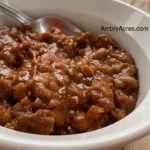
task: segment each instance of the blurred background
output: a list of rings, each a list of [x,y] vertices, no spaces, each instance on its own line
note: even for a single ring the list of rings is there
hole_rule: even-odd
[[[124,1],[139,8],[149,13],[150,13],[150,0],[122,0]]]

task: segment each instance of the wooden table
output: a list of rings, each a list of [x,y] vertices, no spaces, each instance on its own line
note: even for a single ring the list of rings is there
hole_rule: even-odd
[[[140,140],[134,142],[124,147],[122,150],[150,150],[150,135]]]

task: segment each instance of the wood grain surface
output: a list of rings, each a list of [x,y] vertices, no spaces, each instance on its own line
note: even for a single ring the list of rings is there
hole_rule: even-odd
[[[122,150],[150,150],[150,135],[144,138],[134,142],[124,147]]]

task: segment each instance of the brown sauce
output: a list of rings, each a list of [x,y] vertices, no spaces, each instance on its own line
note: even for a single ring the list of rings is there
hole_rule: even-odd
[[[95,37],[89,32],[74,36],[67,36],[57,29],[52,29],[50,32],[42,34],[38,34],[29,26],[22,26],[17,28],[15,27],[10,28],[4,27],[0,29],[0,125],[12,129],[30,133],[52,135],[59,135],[81,133],[101,128],[111,124],[123,118],[131,112],[135,107],[138,96],[139,84],[137,76],[138,72],[133,59],[128,52],[120,48],[116,42],[108,36],[104,34],[101,34]]]

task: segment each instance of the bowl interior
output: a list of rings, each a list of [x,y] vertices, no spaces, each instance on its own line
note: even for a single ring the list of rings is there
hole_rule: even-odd
[[[63,17],[71,21],[78,26],[84,31],[91,31],[95,34],[103,33],[107,33],[117,41],[121,47],[128,51],[133,57],[138,68],[139,73],[140,87],[138,103],[136,104],[140,104],[143,101],[145,96],[149,89],[150,85],[147,81],[150,71],[149,69],[147,69],[145,74],[145,68],[149,68],[150,64],[149,63],[148,56],[146,53],[149,49],[147,41],[149,36],[149,32],[148,31],[136,32],[129,32],[117,31],[119,32],[111,31],[101,31],[101,26],[107,27],[111,27],[109,26],[116,27],[122,26],[127,27],[142,27],[148,24],[147,20],[146,20],[144,15],[136,11],[132,13],[131,12],[126,10],[126,15],[124,15],[124,11],[123,8],[120,12],[120,14],[118,14],[112,10],[113,9],[107,1],[101,2],[104,5],[108,5],[107,12],[101,4],[99,10],[95,5],[94,12],[96,9],[95,13],[88,11],[88,5],[86,10],[80,10],[80,6],[78,6],[78,1],[74,6],[74,10],[64,7],[64,8],[59,6],[57,2],[51,4],[49,3],[54,1],[53,0],[47,1],[48,0],[41,1],[43,0],[38,0],[38,2],[37,6],[33,7],[36,0],[26,0],[26,2],[21,3],[17,0],[4,0],[7,2],[24,11],[25,13],[34,18],[40,18],[40,17],[52,14],[58,15]],[[4,25],[13,26],[20,25],[15,20],[5,15],[1,14],[1,16],[0,25]],[[117,5],[112,7],[114,7],[114,9],[117,9]],[[44,4],[43,5],[39,7],[40,3]],[[68,4],[70,2],[67,0],[66,0]],[[119,11],[121,8],[118,7]],[[74,2],[71,2],[71,6],[72,4]],[[46,4],[50,4],[50,5],[46,5]],[[120,16],[123,15],[123,17]],[[143,44],[146,43],[145,45]]]

